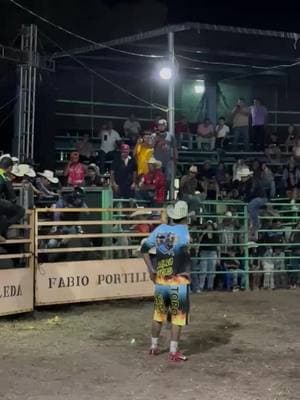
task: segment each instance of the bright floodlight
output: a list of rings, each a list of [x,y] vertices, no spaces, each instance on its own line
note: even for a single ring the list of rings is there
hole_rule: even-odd
[[[172,68],[171,68],[167,66],[163,67],[162,67],[159,72],[160,78],[164,80],[170,80],[172,78],[173,74]]]
[[[197,82],[194,87],[194,90],[196,94],[203,94],[205,90],[205,85],[203,80],[198,80],[195,82]]]

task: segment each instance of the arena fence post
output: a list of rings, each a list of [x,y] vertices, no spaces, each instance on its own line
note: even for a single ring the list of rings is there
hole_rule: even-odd
[[[248,211],[247,204],[244,204],[244,260],[245,278],[245,290],[249,290],[250,287],[249,282],[249,243],[248,245],[249,240],[249,236],[248,215]]]

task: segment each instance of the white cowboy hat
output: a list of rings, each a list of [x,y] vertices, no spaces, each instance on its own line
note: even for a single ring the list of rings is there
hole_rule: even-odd
[[[163,125],[167,126],[167,122],[166,119],[162,119],[158,120],[158,122],[159,125]]]
[[[29,165],[25,164],[17,164],[19,165],[14,164],[11,172],[14,176],[19,177],[23,177],[25,176],[33,178],[37,175],[36,174],[35,172]]]
[[[242,167],[242,168],[237,170],[237,177],[240,178],[245,178],[253,175],[253,171],[249,171],[251,170],[247,167]]]
[[[18,163],[19,161],[20,160],[16,157],[11,156],[8,152],[7,154],[4,154],[0,156],[0,162],[3,158],[7,158],[6,157],[11,159],[13,162],[14,163]]]
[[[191,167],[190,165],[189,171],[194,173],[198,173],[198,169],[197,166],[193,165]]]
[[[141,208],[131,214],[130,217],[130,218],[134,218],[140,216],[151,215],[152,213],[151,211],[147,211],[143,210],[143,207],[139,207]]]
[[[189,215],[188,210],[188,204],[184,201],[177,201],[173,207],[173,205],[169,205],[167,208],[167,214],[171,219],[176,220],[182,219],[187,217]]]
[[[44,170],[42,173],[38,173],[38,175],[43,177],[45,178],[50,182],[54,184],[58,183],[59,181],[59,179],[55,177],[53,171],[48,170]]]
[[[148,160],[148,164],[152,164],[156,166],[156,168],[161,168],[162,166],[162,162],[158,160],[153,157],[152,157]]]

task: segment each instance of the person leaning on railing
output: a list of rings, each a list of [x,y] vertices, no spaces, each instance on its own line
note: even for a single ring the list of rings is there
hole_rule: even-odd
[[[7,235],[9,226],[15,224],[21,220],[24,216],[25,212],[24,208],[16,204],[16,196],[12,187],[11,181],[8,176],[9,172],[12,170],[13,164],[12,159],[8,157],[3,157],[0,162],[0,242],[5,242]]]

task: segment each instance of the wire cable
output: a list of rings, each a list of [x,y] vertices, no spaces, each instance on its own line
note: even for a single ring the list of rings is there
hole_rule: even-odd
[[[11,3],[25,11],[35,17],[57,29],[86,42],[97,46],[100,48],[105,49],[105,48],[113,51],[128,55],[141,57],[152,58],[165,58],[165,56],[161,55],[145,54],[132,52],[119,49],[117,49],[113,47],[96,42],[83,36],[73,32],[55,23],[44,17],[43,17],[31,10],[14,0],[9,0]]]
[[[17,94],[16,96],[15,96],[8,101],[6,103],[1,106],[0,105],[0,110],[1,110],[3,109],[19,97]]]
[[[71,59],[90,72],[102,80],[118,89],[123,92],[139,101],[160,111],[164,112],[168,112],[168,108],[158,104],[152,103],[138,96],[121,86],[107,78],[93,69],[73,55],[71,54],[57,43],[57,42],[41,31],[40,30],[40,34],[43,36],[54,45],[62,51],[66,52],[66,53]]]

